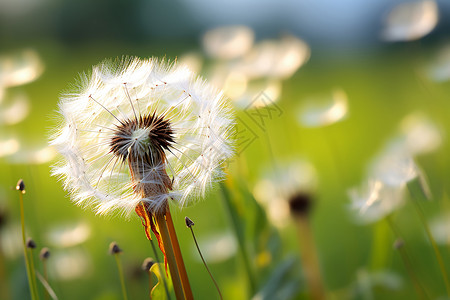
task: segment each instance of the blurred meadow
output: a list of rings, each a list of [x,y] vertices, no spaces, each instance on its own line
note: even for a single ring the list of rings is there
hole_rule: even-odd
[[[122,300],[119,277],[114,259],[108,252],[108,245],[115,240],[123,251],[120,255],[129,299],[149,299],[148,274],[140,268],[145,258],[154,256],[138,216],[96,216],[94,212],[74,205],[58,180],[50,175],[52,165],[58,158],[56,151],[48,146],[49,133],[57,124],[58,97],[65,92],[70,92],[79,75],[105,59],[125,56],[156,57],[186,65],[225,93],[235,107],[236,125],[236,156],[225,164],[227,180],[216,184],[206,198],[184,209],[171,204],[175,226],[195,299],[219,299],[213,283],[202,263],[184,219],[188,215],[195,223],[194,230],[200,247],[225,299],[450,299],[447,275],[450,271],[450,146],[447,135],[450,129],[450,42],[450,5],[442,1],[368,1],[362,5],[357,1],[306,3],[256,1],[232,2],[178,1],[170,3],[154,1],[92,1],[0,0],[0,299],[30,299],[21,239],[19,195],[15,185],[20,178],[25,184],[24,202],[26,235],[35,241],[37,248],[32,250],[36,269],[43,274],[43,261],[39,259],[40,248],[49,247],[51,255],[47,260],[48,282],[59,299]],[[38,281],[39,297],[44,300],[45,291]]]

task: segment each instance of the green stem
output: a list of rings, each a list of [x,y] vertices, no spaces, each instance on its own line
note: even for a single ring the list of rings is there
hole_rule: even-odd
[[[420,298],[425,299],[430,299],[426,293],[425,290],[418,279],[413,270],[412,264],[410,259],[403,245],[399,250],[401,258],[404,264],[408,274],[412,281],[415,289]],[[387,216],[386,219],[396,238],[401,238],[399,232],[395,226],[390,216]]]
[[[222,299],[223,299],[220,289],[212,274],[209,269],[205,260],[201,252],[195,236],[191,225],[190,229],[196,246],[200,256],[206,269],[210,276],[219,294],[221,300]]]
[[[444,263],[443,259],[439,250],[436,242],[432,234],[428,225],[425,217],[417,201],[412,201],[414,202],[414,206],[419,217],[425,229],[427,236],[431,243],[437,259],[447,291],[447,294],[450,298],[450,284],[447,272]]]
[[[119,274],[121,285],[121,286],[123,297],[124,300],[128,300],[127,295],[125,283],[123,271],[119,256],[119,253],[115,253],[114,255],[116,262]]]
[[[44,259],[43,262],[43,272],[45,281],[48,282],[48,277],[47,266],[46,259]],[[45,299],[48,300],[49,298],[49,293],[46,288],[45,293]]]
[[[35,289],[35,293],[37,297],[38,300],[39,298],[38,294],[39,295],[37,286],[36,273],[34,263],[33,253],[33,249],[29,249],[28,254],[29,254],[30,270],[31,277],[33,281],[33,284]]]
[[[33,281],[31,277],[31,273],[29,259],[27,251],[26,239],[25,232],[24,211],[23,199],[23,195],[22,191],[19,191],[19,196],[20,208],[21,218],[22,238],[26,268],[30,292],[32,300],[36,300],[37,299],[36,290],[33,284]]]

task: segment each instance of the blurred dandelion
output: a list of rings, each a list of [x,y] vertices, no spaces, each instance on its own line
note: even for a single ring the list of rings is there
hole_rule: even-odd
[[[286,35],[277,40],[264,40],[255,45],[249,53],[244,56],[241,60],[236,63],[235,69],[245,74],[252,79],[262,77],[266,77],[282,79],[286,79],[292,76],[310,57],[310,48],[304,41],[292,35]]]
[[[42,73],[44,69],[44,65],[40,57],[36,51],[31,49],[18,52],[13,55],[6,55],[0,57],[0,86],[7,88],[21,85],[29,83],[37,79]]]
[[[447,212],[436,217],[430,221],[430,229],[434,238],[435,238],[436,242],[443,245],[450,245],[450,213]]]
[[[219,27],[219,28],[212,29],[205,33],[202,39],[203,48],[208,55],[214,58],[221,59],[233,59],[241,56],[248,52],[253,45],[254,35],[253,30],[245,26],[236,25],[236,26]]]
[[[313,165],[306,160],[299,159],[279,164],[277,170],[273,172],[268,172],[262,176],[263,179],[258,182],[253,189],[253,193],[257,201],[261,203],[265,207],[270,221],[278,227],[284,227],[288,225],[290,212],[289,202],[295,195],[314,192],[317,185],[317,174]]]
[[[7,157],[8,163],[13,164],[44,164],[49,162],[53,160],[57,155],[56,150],[52,147],[46,145],[42,146],[35,145],[37,146],[32,146],[28,147],[24,146],[20,146],[19,151],[13,153]]]
[[[91,228],[87,223],[81,222],[77,222],[75,223],[67,223],[59,224],[55,226],[48,232],[47,237],[48,241],[53,245],[60,248],[64,248],[71,247],[84,243],[90,236],[91,232]]]
[[[374,158],[369,166],[367,177],[362,187],[349,189],[349,195],[352,200],[351,208],[356,212],[358,220],[364,222],[375,222],[387,216],[404,204],[404,200],[408,185],[415,180],[426,198],[430,198],[430,191],[424,175],[414,160],[414,155],[429,152],[435,150],[441,143],[441,134],[435,125],[428,119],[420,114],[411,114],[402,121],[400,128],[400,133],[393,138],[387,141],[383,149]]]
[[[401,3],[396,6],[390,11],[385,20],[385,27],[381,35],[383,40],[390,41],[410,41],[419,39],[430,33],[436,26],[438,22],[438,7],[435,1],[429,0],[419,1]]]
[[[29,106],[30,106],[28,98],[25,94],[16,94],[12,100],[6,101],[10,103],[2,103],[0,100],[0,125],[11,125],[19,123],[25,119],[28,115],[30,110]]]
[[[351,208],[355,213],[356,219],[364,223],[369,223],[377,221],[388,215],[404,204],[405,186],[390,186],[378,180],[369,180],[366,184],[359,188],[353,188],[349,190],[349,195],[352,201]]]
[[[10,139],[0,140],[0,157],[8,156],[13,154],[20,150],[20,144],[18,140],[13,138],[8,138]]]
[[[400,131],[401,133],[399,139],[404,145],[405,150],[413,155],[426,154],[435,151],[442,143],[443,137],[441,132],[436,124],[432,120],[422,113],[416,112],[405,117],[400,124]]]
[[[116,63],[104,63],[94,68],[90,79],[85,76],[78,92],[63,97],[59,106],[63,119],[51,142],[66,159],[54,167],[53,174],[64,179],[66,189],[70,191],[74,202],[83,206],[91,206],[99,214],[106,214],[116,210],[129,214],[133,209],[141,217],[148,239],[151,239],[150,229],[154,233],[169,265],[177,298],[181,299],[184,291],[186,298],[192,298],[191,292],[169,209],[168,203],[170,198],[182,207],[203,196],[213,181],[221,177],[221,164],[234,153],[230,141],[233,119],[228,103],[221,94],[190,72],[187,68],[161,63],[154,59],[143,60],[132,58]]]
[[[298,116],[298,120],[301,125],[307,127],[320,127],[330,125],[345,119],[348,113],[348,98],[346,93],[341,89],[334,89],[330,96],[325,97],[321,96],[321,97],[307,99],[301,108]]]
[[[237,242],[235,237],[232,232],[226,231],[228,232],[222,232],[212,233],[201,238],[199,238],[199,244],[203,245],[202,246],[204,259],[211,263],[220,263],[225,261],[229,259],[235,255],[237,251]],[[196,249],[193,248],[192,253],[196,252]]]
[[[87,275],[91,271],[92,264],[90,256],[84,251],[80,249],[76,248],[71,248],[73,249],[59,251],[52,255],[52,259],[48,261],[48,268],[53,272],[55,277],[62,281],[69,281],[77,279]]]

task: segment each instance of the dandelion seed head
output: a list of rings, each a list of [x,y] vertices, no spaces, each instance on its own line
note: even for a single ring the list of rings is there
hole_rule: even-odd
[[[52,137],[51,144],[65,157],[53,168],[53,174],[63,180],[65,189],[70,193],[73,201],[83,207],[92,207],[97,214],[107,214],[114,211],[129,214],[140,201],[145,201],[154,212],[163,209],[171,198],[181,206],[187,205],[204,196],[213,182],[221,178],[221,165],[234,154],[231,139],[234,121],[230,105],[223,95],[190,72],[186,67],[160,62],[155,59],[128,58],[121,61],[106,62],[94,67],[91,75],[83,75],[75,92],[64,95],[59,104],[61,124]]]

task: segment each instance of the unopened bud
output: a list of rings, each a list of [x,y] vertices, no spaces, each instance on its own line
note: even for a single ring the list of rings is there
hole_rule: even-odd
[[[109,249],[109,253],[113,255],[117,254],[122,252],[122,251],[119,247],[116,242],[112,242],[111,244],[110,242]]]
[[[16,185],[16,190],[21,191],[23,193],[25,193],[25,185],[23,179],[19,179],[19,180]]]
[[[403,247],[404,245],[404,240],[400,238],[399,238],[395,240],[394,245],[393,244],[394,249],[399,249]]]
[[[195,225],[193,221],[188,217],[185,217],[185,220],[186,226],[190,228]]]
[[[27,248],[34,249],[36,248],[36,244],[33,239],[29,238],[28,239],[26,245]]]
[[[41,249],[40,254],[39,256],[42,261],[47,260],[50,256],[50,252],[49,248],[45,247]]]
[[[142,266],[142,270],[147,271],[145,272],[149,272],[151,268],[155,262],[152,258],[146,258],[143,263]]]

